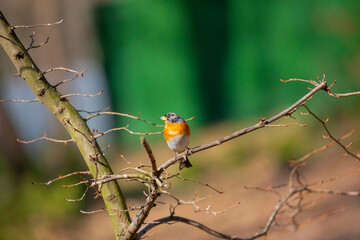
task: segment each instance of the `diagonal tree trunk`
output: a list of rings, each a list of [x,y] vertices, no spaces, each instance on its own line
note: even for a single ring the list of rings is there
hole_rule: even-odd
[[[0,11],[0,44],[3,48],[13,63],[19,74],[27,83],[35,94],[38,100],[49,109],[52,113],[61,123],[74,140],[94,178],[113,173],[106,159],[102,154],[100,149],[85,121],[71,104],[65,99],[61,97],[61,93],[49,83],[30,56],[27,51],[19,40],[14,31]],[[111,210],[109,214],[116,235],[116,239],[126,239],[125,232],[131,221],[129,214],[127,210],[126,202],[119,185],[116,181],[112,181],[105,184],[101,187],[101,192],[106,208]]]

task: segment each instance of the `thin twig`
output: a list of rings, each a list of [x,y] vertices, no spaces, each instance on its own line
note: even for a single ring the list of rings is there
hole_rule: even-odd
[[[31,39],[31,41],[28,48],[25,50],[28,51],[31,49],[38,48],[46,44],[47,42],[48,44],[49,38],[48,36],[47,39],[43,42],[38,45],[34,45],[35,41],[34,39],[35,31],[32,32],[34,33],[29,36]]]
[[[220,194],[223,194],[224,192],[217,189],[206,183],[203,183],[192,179],[184,178],[180,176],[177,174],[173,176],[175,177],[185,181],[189,181],[195,183],[209,188],[215,191]]]
[[[69,72],[74,73],[78,75],[81,75],[83,78],[83,74],[88,70],[86,68],[85,70],[78,72],[80,71],[73,70],[68,68],[62,67],[55,67],[48,69],[41,73],[44,74],[42,75],[55,71],[60,71],[58,70]]]
[[[97,138],[99,138],[105,135],[115,131],[119,131],[124,130],[130,133],[130,134],[137,135],[143,135],[143,136],[156,134],[160,134],[163,132],[149,132],[145,133],[135,132],[128,129],[129,125],[128,125],[124,127],[114,128],[113,128],[104,132],[98,132],[97,130],[98,135],[94,136],[95,140]]]
[[[11,26],[12,31],[13,30],[23,28],[30,28],[45,27],[51,26],[55,25],[60,24],[62,23],[64,19],[61,19],[60,21],[52,23],[42,24],[27,25],[23,25]]]
[[[360,192],[356,191],[340,191],[325,189],[316,189],[306,188],[306,190],[312,193],[329,194],[335,195],[350,196],[355,196],[359,197],[360,196]]]
[[[141,121],[154,126],[159,127],[164,127],[164,125],[159,125],[146,120],[139,117],[140,116],[140,112],[137,117],[129,114],[114,112],[100,112],[91,115],[85,118],[85,121],[87,121],[95,117],[103,115],[113,115],[126,117]]]
[[[68,94],[60,96],[61,99],[67,98],[68,99],[72,97],[72,96],[76,96],[91,97],[96,97],[103,93],[103,88],[101,91],[96,94],[84,94],[76,93]]]
[[[348,150],[347,146],[343,145],[340,141],[340,139],[335,138],[331,133],[327,127],[326,124],[327,120],[325,121],[321,120],[318,116],[311,111],[310,110],[306,105],[303,105],[307,110],[309,114],[311,114],[314,118],[320,122],[328,135],[331,139],[335,142],[349,155],[353,157],[359,161],[360,161],[360,157],[353,153]]]
[[[360,95],[360,91],[348,93],[334,93],[330,91],[329,90],[329,95],[335,97],[339,98],[341,97],[345,97],[356,96]]]
[[[97,185],[103,184],[108,182],[122,179],[127,180],[139,180],[147,182],[150,182],[152,178],[143,174],[114,174],[112,175],[108,175],[101,177],[98,178],[96,182],[95,180],[92,184],[92,186]]]
[[[339,175],[325,179],[323,179],[320,181],[314,182],[306,185],[309,187],[312,186],[322,185],[326,183],[337,181],[339,179],[344,177],[355,173],[360,172],[360,168],[354,168],[356,169],[351,169],[344,172]]]
[[[330,147],[335,145],[336,143],[337,142],[333,141],[329,143],[313,150],[302,157],[293,161],[290,161],[290,162],[292,165],[301,163],[308,159],[310,157],[320,152],[325,150]],[[352,131],[339,138],[339,141],[341,141],[351,136],[355,132],[353,129]]]
[[[86,185],[86,188],[84,192],[80,198],[78,199],[69,199],[65,198],[64,200],[66,201],[75,202],[82,201],[84,198],[89,189],[89,187],[90,186]]]
[[[92,211],[88,211],[80,210],[80,213],[87,214],[93,214],[103,212],[110,211],[108,209],[100,208],[102,209]]]
[[[46,137],[46,133],[44,133],[44,136],[39,138],[37,138],[33,140],[28,141],[24,141],[17,139],[18,142],[25,144],[33,143],[38,141],[41,140],[46,140],[51,142],[62,143],[65,145],[71,142],[74,142],[74,139],[64,140],[60,140]]]
[[[273,193],[279,197],[280,198],[281,198],[281,194],[276,190],[277,186],[273,187],[272,186],[264,187],[258,187],[244,186],[245,189],[257,190],[262,191]],[[283,184],[278,187],[284,187],[288,185],[287,184]]]
[[[54,85],[55,88],[62,84],[75,80],[78,76],[84,77],[84,73],[89,69],[86,69],[82,71],[78,71],[63,67],[56,67],[48,69],[46,71],[42,72],[42,75],[44,75],[51,72],[55,71],[59,71],[60,70],[68,72],[75,73],[75,76],[71,78],[67,79],[64,80]]]
[[[91,175],[90,171],[78,171],[76,172],[71,173],[61,176],[60,176],[57,178],[56,178],[44,183],[40,183],[34,182],[31,184],[40,184],[49,185],[54,182],[68,177],[76,175],[80,175],[80,176],[84,174],[85,175]]]
[[[300,224],[299,223],[298,229],[300,229],[310,224],[321,221],[325,219],[331,215],[332,215],[338,212],[342,211],[346,209],[346,207],[338,207],[340,208],[330,210],[326,212],[311,218],[310,218],[306,221]]]
[[[282,124],[269,124],[264,126],[267,127],[287,127],[293,125],[297,125],[302,127],[306,127],[306,124],[302,124],[297,122],[296,123]]]
[[[0,100],[0,103],[5,102],[17,102],[26,103],[39,102],[39,101],[38,99],[28,100],[16,100],[10,99],[6,99],[4,100]]]
[[[107,107],[100,110],[93,111],[81,110],[78,109],[77,111],[80,112],[84,112],[88,114],[92,114],[101,112],[107,110],[108,110],[112,107],[110,106]]]
[[[232,208],[237,206],[240,205],[241,202],[240,201],[236,203],[231,205],[231,206],[225,208],[225,209],[217,211],[210,211],[211,205],[210,205],[205,209],[198,209],[194,211],[196,212],[203,212],[214,215],[215,216],[217,215],[225,212]]]

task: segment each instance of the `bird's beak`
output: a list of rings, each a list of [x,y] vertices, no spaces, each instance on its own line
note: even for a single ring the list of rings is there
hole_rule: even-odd
[[[165,116],[163,116],[159,119],[165,121],[167,120]]]

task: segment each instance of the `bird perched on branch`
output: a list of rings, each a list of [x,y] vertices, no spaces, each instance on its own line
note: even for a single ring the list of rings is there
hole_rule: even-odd
[[[166,141],[170,149],[175,152],[175,156],[176,158],[176,153],[180,153],[185,151],[190,142],[190,129],[188,125],[184,119],[180,116],[175,113],[170,112],[166,114],[159,119],[165,121],[165,125],[163,133]],[[181,171],[184,167],[189,168],[193,166],[191,164],[186,155],[183,159],[180,159],[180,163],[179,168]]]

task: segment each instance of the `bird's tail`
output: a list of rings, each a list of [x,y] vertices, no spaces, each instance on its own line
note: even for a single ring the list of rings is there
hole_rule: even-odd
[[[184,168],[188,168],[192,167],[192,165],[189,160],[187,156],[186,156],[183,158],[179,159],[180,163],[179,166],[179,170],[182,170]]]

